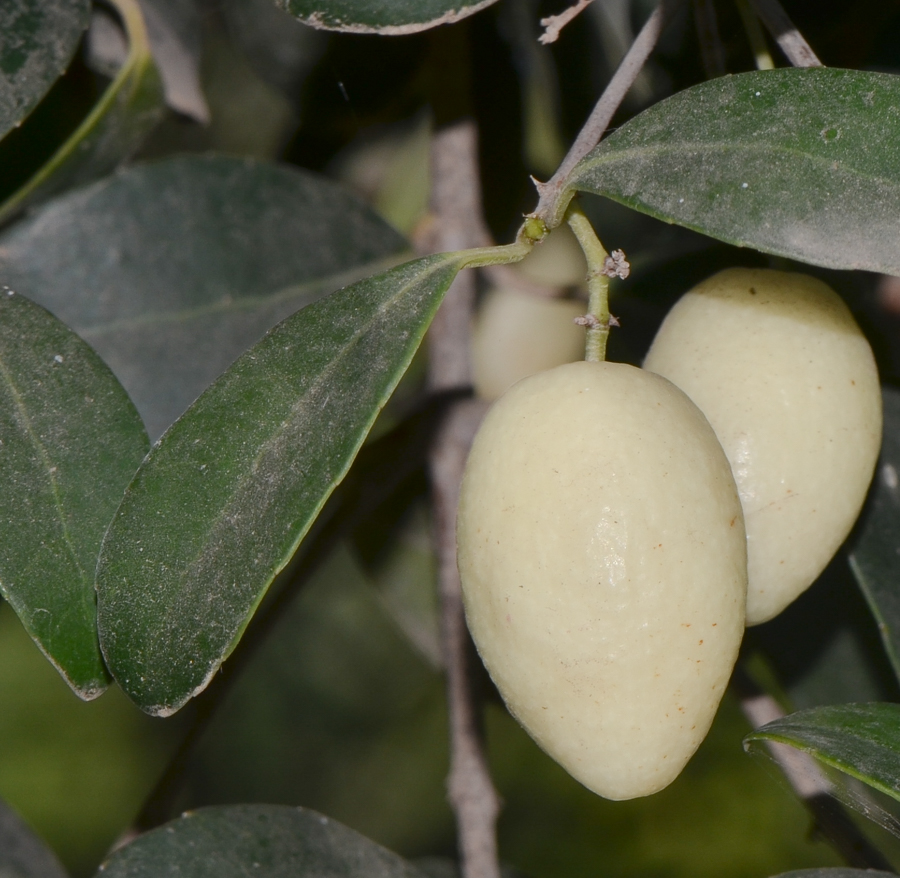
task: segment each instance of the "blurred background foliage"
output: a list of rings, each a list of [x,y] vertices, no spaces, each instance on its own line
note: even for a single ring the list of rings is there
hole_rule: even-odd
[[[188,91],[146,140],[136,159],[209,151],[280,160],[329,175],[356,190],[403,233],[414,234],[427,209],[429,132],[460,109],[478,119],[486,218],[497,240],[506,241],[535,201],[529,175],[549,176],[652,4],[643,0],[599,0],[548,49],[537,47],[537,20],[568,3],[507,0],[453,27],[397,38],[320,33],[302,26],[265,0],[147,0],[146,13],[172,23],[185,57],[196,62],[201,90]],[[425,480],[420,476],[392,497],[389,514],[373,516],[333,549],[242,669],[188,760],[168,813],[209,804],[245,802],[291,803],[320,810],[408,857],[454,856],[453,822],[444,794],[447,740]],[[748,726],[735,695],[727,696],[711,733],[678,782],[652,798],[612,804],[588,793],[543,754],[507,714],[485,679],[489,702],[486,724],[491,763],[504,803],[499,832],[502,857],[524,876],[578,878],[596,875],[755,878],[797,868],[840,863],[790,790],[740,747]],[[199,711],[202,698],[170,721],[146,718],[115,689],[93,704],[75,699],[5,606],[0,607],[0,794],[53,846],[75,877],[90,874],[112,843],[125,832]],[[777,620],[751,631],[744,649],[755,678],[793,706],[898,696],[870,616],[840,555],[813,589]],[[694,282],[727,265],[772,262],[597,200],[585,200],[603,241],[627,251],[633,278],[615,289],[612,307],[624,325],[611,342],[610,358],[638,363],[668,305]],[[25,124],[0,142],[0,200],[16,190],[78,125],[111,81],[96,47],[87,38],[73,63]],[[787,5],[797,25],[827,65],[900,72],[900,3],[880,1],[795,0]],[[644,106],[705,78],[694,25],[688,13],[676,21],[615,120],[617,125]],[[875,276],[832,272],[827,279],[846,296],[872,338],[885,380],[896,382],[900,365],[897,314]],[[733,3],[719,2],[717,8],[728,71],[751,70],[754,61]],[[403,418],[422,383],[422,368],[414,368],[377,433]]]

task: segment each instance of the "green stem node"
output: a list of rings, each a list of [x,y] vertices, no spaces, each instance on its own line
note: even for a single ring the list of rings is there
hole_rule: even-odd
[[[587,282],[589,295],[588,312],[583,320],[586,327],[585,360],[589,362],[601,362],[605,360],[607,340],[610,326],[610,315],[608,301],[609,278],[606,273],[606,266],[609,255],[596,235],[589,221],[577,201],[573,200],[566,211],[565,219],[575,235],[585,255],[588,266]]]

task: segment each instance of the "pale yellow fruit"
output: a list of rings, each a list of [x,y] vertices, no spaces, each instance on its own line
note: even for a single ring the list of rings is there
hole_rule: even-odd
[[[531,282],[548,286],[577,286],[585,283],[588,269],[584,254],[574,234],[568,226],[564,224],[556,228],[540,242],[533,249],[521,262],[517,263],[516,268]]]
[[[585,314],[585,303],[538,296],[503,287],[490,290],[483,299],[473,328],[472,339],[473,384],[477,395],[482,399],[495,400],[517,381],[548,368],[584,358],[585,330],[573,322],[575,318]]]
[[[458,514],[458,558],[468,623],[481,657],[510,709],[539,745],[585,786],[608,799],[625,799],[654,793],[674,780],[705,736],[730,675],[743,632],[746,595],[746,546],[739,499],[726,457],[703,415],[682,392],[663,379],[627,365],[577,362],[522,380],[494,405],[478,433],[466,467]]]
[[[668,314],[644,362],[645,369],[663,375],[685,391],[708,417],[730,461],[741,496],[747,530],[749,577],[747,624],[764,622],[780,612],[816,579],[848,534],[861,509],[880,448],[882,428],[881,395],[872,351],[845,304],[826,284],[808,275],[760,269],[735,268],[718,273],[687,293]]]

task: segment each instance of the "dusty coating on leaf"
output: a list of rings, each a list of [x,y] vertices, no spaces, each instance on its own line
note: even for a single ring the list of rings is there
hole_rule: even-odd
[[[522,380],[492,407],[475,441],[462,484],[458,524],[458,557],[468,623],[483,660],[510,709],[537,742],[583,785],[610,799],[626,799],[656,792],[674,779],[705,736],[730,675],[743,632],[746,595],[746,544],[738,495],[725,455],[705,418],[683,393],[662,378],[622,364],[577,362]]]
[[[202,808],[185,813],[179,818],[146,833],[113,853],[100,869],[107,878],[158,878],[162,875],[189,875],[193,878],[230,878],[260,874],[270,878],[297,878],[301,876],[387,878],[425,878],[421,872],[405,860],[335,820],[308,809],[279,805],[231,805]]]
[[[79,333],[115,372],[143,417],[153,441],[232,363],[279,321],[329,292],[386,267],[382,261],[406,248],[405,240],[361,202],[322,177],[256,160],[219,156],[186,156],[127,169],[91,186],[56,199],[0,235],[0,273],[21,292],[41,304]],[[187,237],[195,243],[190,249],[182,246]]]
[[[234,647],[275,575],[284,567],[334,487],[341,481],[371,426],[409,362],[443,294],[463,262],[445,254],[414,261],[340,291],[288,318],[234,364],[158,442],[131,484],[105,538],[96,578],[101,644],[110,669],[126,693],[147,712],[168,716],[203,689]]]
[[[614,132],[578,164],[566,186],[607,196],[665,221],[677,223],[724,241],[826,267],[862,269],[900,275],[895,219],[900,211],[900,129],[895,112],[900,96],[900,83],[895,75],[865,71],[814,68],[769,70],[721,77],[683,91],[651,107]]]
[[[90,4],[84,0],[71,0],[65,3],[48,3],[43,0],[20,0],[0,4],[0,136],[22,121],[64,71],[78,47],[81,35],[87,26],[90,14]]]
[[[147,449],[147,441],[140,420],[120,385],[88,345],[48,312],[5,286],[0,289],[0,482],[5,486],[0,501],[0,591],[18,615],[27,631],[77,694],[86,701],[99,696],[109,682],[97,641],[93,572],[102,537],[129,480]]]

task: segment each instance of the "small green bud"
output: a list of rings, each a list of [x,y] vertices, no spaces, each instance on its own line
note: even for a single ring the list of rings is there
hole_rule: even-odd
[[[549,230],[544,221],[538,217],[534,216],[526,216],[522,229],[523,237],[535,243],[540,241],[548,234]]]

